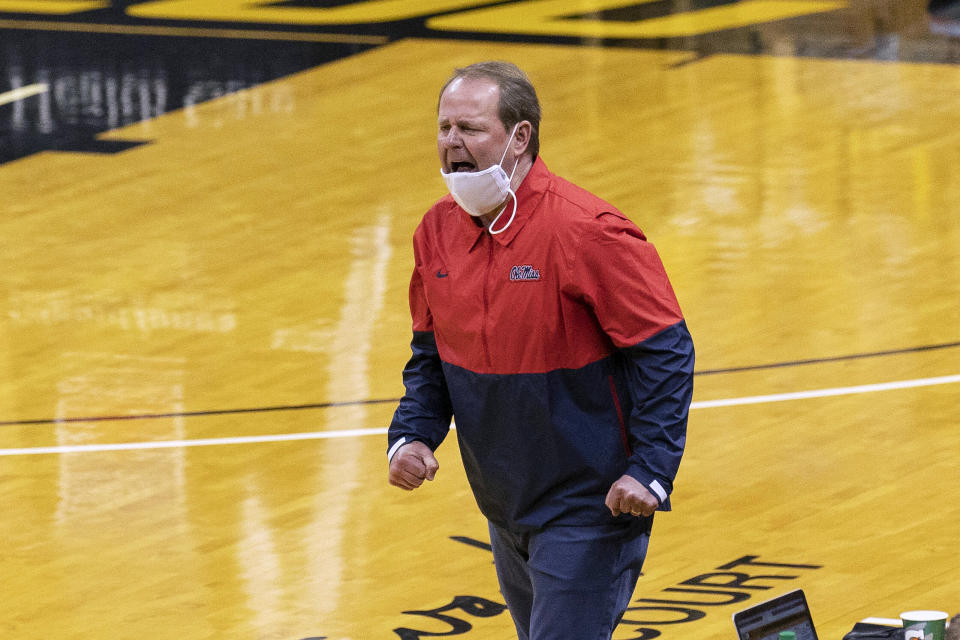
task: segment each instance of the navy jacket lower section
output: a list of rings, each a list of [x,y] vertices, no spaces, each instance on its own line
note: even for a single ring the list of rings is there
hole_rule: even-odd
[[[407,390],[390,427],[389,442],[420,440],[435,449],[442,441],[453,413],[466,472],[480,510],[495,524],[516,531],[540,528],[547,524],[600,524],[614,520],[603,501],[613,482],[626,472],[648,487],[654,484],[668,496],[684,449],[688,406],[692,395],[694,352],[686,324],[682,320],[629,349],[621,349],[581,368],[526,374],[486,374],[473,372],[440,360],[429,331],[414,334],[413,355],[403,374]],[[660,507],[670,509],[669,496]]]

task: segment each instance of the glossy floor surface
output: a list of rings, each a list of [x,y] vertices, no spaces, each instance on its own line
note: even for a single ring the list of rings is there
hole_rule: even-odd
[[[789,2],[432,2],[418,3],[0,2],[0,452],[2,635],[9,638],[306,639],[511,638],[512,628],[496,584],[486,530],[464,478],[453,433],[438,452],[441,468],[435,482],[410,495],[387,485],[384,432],[398,398],[410,334],[406,289],[412,265],[411,233],[429,204],[444,193],[435,150],[436,91],[454,67],[485,58],[515,60],[535,81],[544,109],[542,155],[551,169],[613,202],[643,228],[663,256],[697,345],[698,373],[686,455],[676,484],[673,513],[658,515],[644,575],[614,640],[733,638],[731,613],[789,589],[804,588],[823,640],[838,639],[861,618],[921,608],[960,612],[960,116],[951,7],[909,1]]]

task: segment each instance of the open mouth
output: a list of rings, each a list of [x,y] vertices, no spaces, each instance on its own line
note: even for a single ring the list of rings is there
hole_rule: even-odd
[[[476,165],[470,162],[452,162],[451,165],[452,172],[471,172],[476,170]]]

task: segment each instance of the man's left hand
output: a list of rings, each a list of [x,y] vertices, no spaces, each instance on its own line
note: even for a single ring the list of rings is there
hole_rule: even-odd
[[[659,500],[641,483],[629,475],[623,475],[612,485],[605,499],[605,503],[615,517],[621,514],[630,514],[634,516],[651,516],[659,506]]]

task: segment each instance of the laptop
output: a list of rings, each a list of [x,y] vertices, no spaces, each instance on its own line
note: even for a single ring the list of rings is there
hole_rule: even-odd
[[[733,620],[738,640],[778,640],[779,631],[793,630],[796,634],[797,640],[819,640],[803,590],[797,589],[752,606],[733,615]]]

